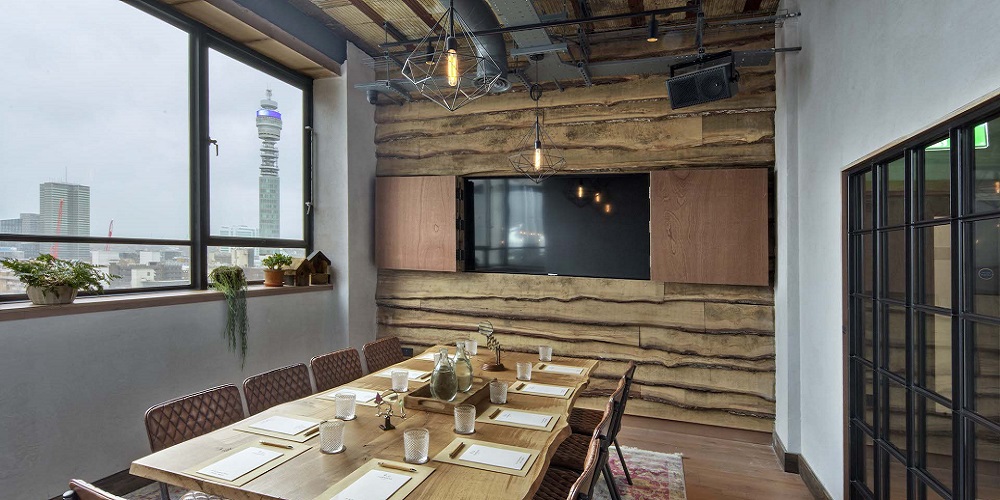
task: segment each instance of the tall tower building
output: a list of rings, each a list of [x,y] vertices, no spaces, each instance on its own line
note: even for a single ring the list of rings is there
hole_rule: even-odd
[[[259,183],[259,236],[266,238],[280,238],[280,182],[277,163],[278,153],[276,142],[280,140],[280,134],[282,127],[281,115],[277,110],[277,103],[271,99],[271,90],[267,89],[265,98],[260,101],[261,108],[256,112],[256,125],[258,129],[258,135],[262,142],[260,150],[261,154],[261,159]]]
[[[55,182],[47,182],[40,185],[40,228],[42,234],[69,236],[90,236],[90,186]],[[90,262],[91,258],[89,244],[59,243],[52,246],[51,250],[41,249],[45,252],[57,254],[60,259]]]

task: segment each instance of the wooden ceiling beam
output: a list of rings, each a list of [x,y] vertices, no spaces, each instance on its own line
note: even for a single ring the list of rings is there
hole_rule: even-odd
[[[383,27],[387,31],[389,35],[397,40],[406,40],[409,38],[398,30],[395,26],[390,23],[363,0],[349,0],[350,4],[359,10],[376,24]]]
[[[760,10],[761,5],[763,0],[746,0],[743,10],[744,13],[752,12]]]
[[[437,22],[424,7],[415,0],[402,0],[405,5],[419,18],[426,24],[428,28],[432,28]]]
[[[628,0],[628,6],[629,12],[641,12],[645,10],[644,1],[642,0]],[[645,21],[641,18],[632,18],[631,23],[631,27],[642,27]]]

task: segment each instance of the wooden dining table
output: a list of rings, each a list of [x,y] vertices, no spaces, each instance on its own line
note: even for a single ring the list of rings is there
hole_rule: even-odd
[[[548,373],[538,370],[538,353],[503,352],[504,372],[483,372],[481,366],[493,357],[493,352],[480,348],[477,356],[471,357],[475,376],[488,380],[495,378],[515,384],[517,362],[533,362],[531,382],[572,387],[572,394],[565,399],[510,392],[503,408],[535,411],[559,415],[552,431],[538,430],[477,422],[474,434],[465,437],[454,432],[454,415],[406,408],[406,419],[393,418],[394,430],[383,431],[379,426],[385,420],[375,415],[376,407],[357,404],[357,419],[345,423],[345,451],[338,454],[321,453],[319,439],[316,435],[304,443],[311,448],[240,486],[193,475],[192,469],[239,447],[260,442],[262,436],[235,429],[277,415],[334,419],[336,402],[315,395],[276,406],[240,422],[192,439],[134,461],[129,469],[132,475],[221,496],[233,500],[285,499],[292,500],[312,500],[373,459],[404,462],[403,431],[412,428],[428,428],[430,435],[428,456],[433,458],[458,436],[539,451],[538,456],[524,477],[431,460],[425,464],[435,469],[406,499],[531,499],[540,485],[555,449],[572,433],[566,419],[581,392],[587,385],[597,361],[553,356],[552,363],[583,368],[581,375]],[[391,390],[391,379],[372,373],[343,386],[354,388],[383,391]],[[418,355],[393,366],[428,372],[433,370],[433,361],[420,359]],[[409,392],[429,383],[429,378],[422,382],[409,380]],[[433,353],[446,346],[435,346],[422,353]]]

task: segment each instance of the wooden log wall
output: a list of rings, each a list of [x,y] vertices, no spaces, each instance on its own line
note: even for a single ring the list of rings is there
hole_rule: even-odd
[[[399,336],[404,345],[421,348],[470,336],[482,319],[491,320],[505,349],[533,352],[539,343],[553,344],[556,354],[600,359],[596,376],[580,404],[600,408],[630,359],[639,364],[628,412],[636,415],[771,432],[774,418],[774,336],[773,291],[768,287],[692,285],[646,281],[476,273],[444,273],[382,270],[378,275],[378,336]],[[663,74],[601,80],[591,87],[548,88],[540,103],[545,127],[567,159],[567,170],[577,172],[639,172],[670,168],[774,168],[774,66],[741,68],[740,92],[735,98],[673,111],[667,97]],[[451,114],[429,101],[380,105],[376,112],[377,173],[381,176],[420,175],[513,175],[507,158],[534,119],[534,104],[522,89],[483,98]],[[756,36],[738,43],[740,48],[772,47],[773,38]]]

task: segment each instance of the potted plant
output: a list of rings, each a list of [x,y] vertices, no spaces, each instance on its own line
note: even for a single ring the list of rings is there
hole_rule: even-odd
[[[279,287],[283,286],[284,267],[292,265],[292,260],[291,256],[278,252],[265,257],[261,262],[266,268],[264,272],[264,285],[270,287]]]
[[[241,369],[244,365],[247,349],[247,338],[248,326],[246,293],[248,284],[243,269],[237,266],[220,266],[212,271],[209,276],[213,282],[213,287],[225,295],[228,307],[227,314],[227,321],[223,334],[231,351],[238,352],[241,360]]]
[[[51,305],[72,303],[80,290],[103,294],[105,284],[110,285],[112,279],[119,278],[119,276],[105,273],[93,265],[79,261],[60,260],[48,254],[43,254],[33,259],[23,260],[8,258],[0,259],[0,264],[12,271],[19,281],[27,286],[27,294],[32,303],[39,305]]]

